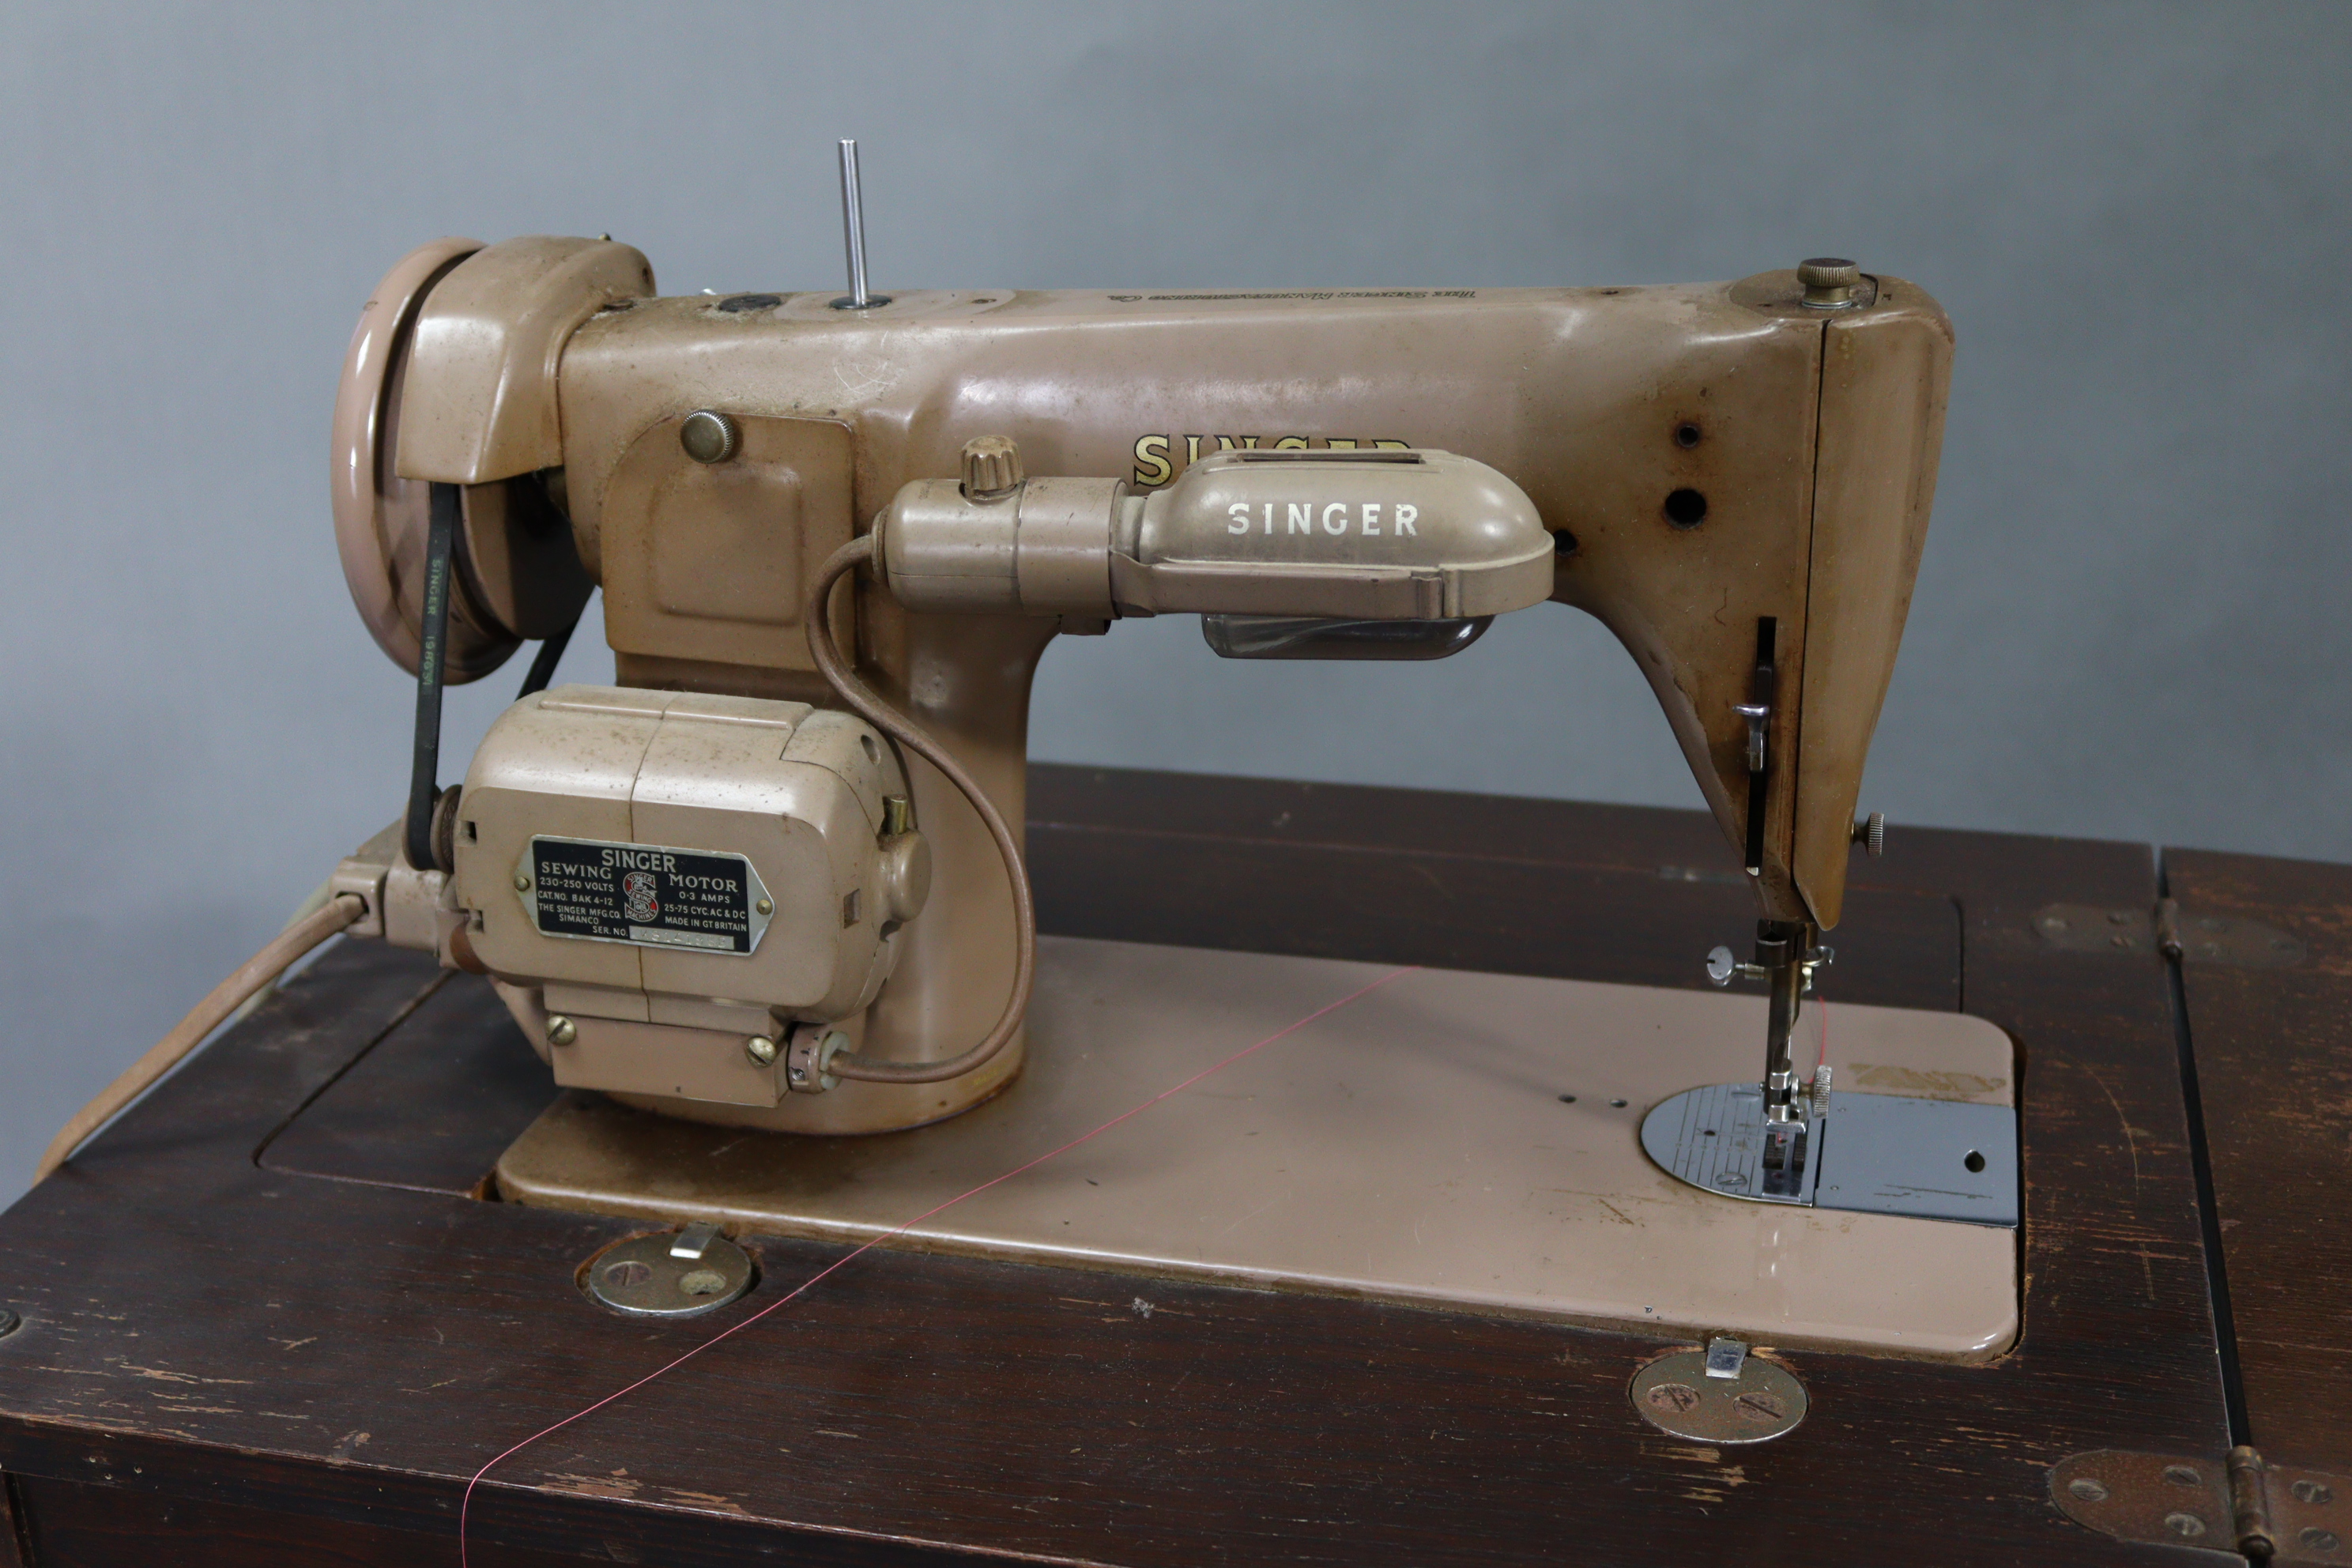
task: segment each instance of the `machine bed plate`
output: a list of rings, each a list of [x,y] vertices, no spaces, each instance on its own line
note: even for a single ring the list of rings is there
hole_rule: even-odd
[[[1738,1333],[1764,1343],[1838,1346],[1941,1360],[1986,1361],[2011,1343],[2018,1327],[2016,1231],[1908,1215],[1752,1204],[1685,1185],[1643,1154],[1639,1129],[1651,1108],[1696,1086],[1733,1080],[1755,1068],[1764,1026],[1761,997],[1417,968],[1084,1143],[891,1237],[891,1246],[1600,1324]],[[997,1100],[931,1128],[866,1138],[793,1138],[661,1119],[586,1095],[565,1095],[499,1161],[498,1185],[510,1201],[667,1222],[715,1219],[735,1232],[866,1241],[1141,1104],[1161,1090],[1391,973],[1381,965],[1069,938],[1043,938],[1024,1073]],[[1967,1015],[1831,1004],[1809,1008],[1841,1089],[2008,1107],[2014,1098],[2013,1046],[1999,1028]]]

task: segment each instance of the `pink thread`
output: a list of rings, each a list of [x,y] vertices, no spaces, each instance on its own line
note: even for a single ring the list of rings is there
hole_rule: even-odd
[[[1276,1033],[1234,1052],[1122,1113],[1054,1149],[941,1203],[848,1252],[771,1304],[632,1383],[517,1443],[491,1458],[470,1479],[460,1502],[460,1568],[469,1568],[467,1531],[472,1494],[486,1475],[509,1457],[634,1392],[790,1303],[868,1250],[940,1213],[1076,1148],[1238,1061],[1421,967],[1402,967],[1309,1014]]]

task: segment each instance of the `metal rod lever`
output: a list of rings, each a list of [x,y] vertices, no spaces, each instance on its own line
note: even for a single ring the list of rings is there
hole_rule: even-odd
[[[838,144],[844,225],[849,294],[832,301],[833,308],[844,310],[864,310],[889,304],[889,297],[871,295],[868,290],[857,144],[854,139],[842,139]]]

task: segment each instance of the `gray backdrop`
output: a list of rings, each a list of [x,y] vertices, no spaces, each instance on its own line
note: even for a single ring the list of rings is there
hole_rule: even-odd
[[[0,880],[0,1202],[14,1196],[53,1129],[238,960],[403,796],[412,692],[351,613],[329,533],[325,438],[339,363],[359,304],[391,261],[436,234],[612,233],[647,252],[667,291],[833,286],[840,273],[831,139],[861,137],[878,286],[1619,284],[1731,278],[1830,251],[1927,284],[1958,324],[1959,351],[1936,522],[1864,803],[1914,822],[2347,857],[2347,686],[2344,251],[2350,10],[2339,5],[618,5],[100,6],[19,0],[0,14],[0,621],[6,874]],[[1426,668],[1220,665],[1188,620],[1131,626],[1052,650],[1040,677],[1033,748],[1039,757],[1690,805],[1698,796],[1633,664],[1595,624],[1551,608],[1508,619],[1467,657]],[[514,666],[453,701],[450,777],[521,674]],[[611,660],[592,624],[564,675],[608,679]]]

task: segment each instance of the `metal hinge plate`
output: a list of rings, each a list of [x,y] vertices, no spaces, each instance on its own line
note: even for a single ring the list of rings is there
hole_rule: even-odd
[[[2307,954],[2303,943],[2281,929],[2242,917],[2181,910],[2174,900],[2165,898],[2151,910],[2060,903],[2044,906],[2031,917],[2031,924],[2045,943],[2063,952],[2137,953],[2159,952],[2183,962],[2256,968],[2284,968],[2300,964]]]
[[[2295,1467],[2269,1465],[2252,1448],[2239,1447],[2225,1459],[2107,1449],[2070,1456],[2049,1471],[2050,1494],[2057,1507],[2076,1522],[2125,1542],[2189,1547],[2267,1558],[2281,1568],[2352,1564],[2352,1479]]]

